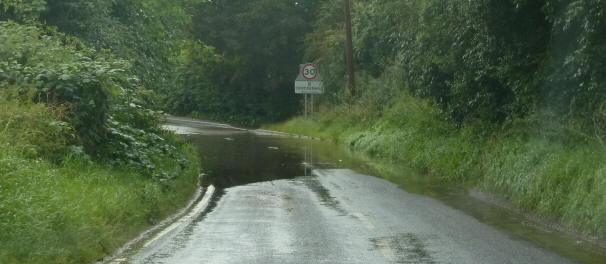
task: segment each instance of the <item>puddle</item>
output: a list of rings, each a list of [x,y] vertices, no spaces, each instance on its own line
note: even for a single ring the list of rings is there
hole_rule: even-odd
[[[477,219],[504,231],[516,239],[529,240],[542,247],[567,257],[590,263],[602,263],[606,256],[605,249],[586,243],[581,243],[564,233],[552,230],[547,230],[528,223],[527,219],[510,211],[469,196],[466,190],[455,186],[445,186],[428,176],[416,174],[406,168],[395,166],[371,166],[369,162],[360,157],[333,143],[272,134],[241,130],[227,126],[217,128],[193,125],[191,121],[185,123],[179,122],[170,125],[189,127],[181,130],[186,138],[198,149],[207,181],[216,186],[218,195],[214,199],[220,199],[221,190],[240,185],[284,179],[290,179],[305,185],[314,192],[322,203],[342,215],[348,215],[338,201],[333,198],[311,173],[312,168],[347,168],[369,175],[378,175],[397,184],[406,191],[432,197],[473,216]],[[375,238],[371,243],[380,249],[388,244],[393,254],[395,263],[432,263],[431,254],[424,249],[426,241],[410,234],[402,234],[392,237]],[[204,214],[197,221],[204,219]]]

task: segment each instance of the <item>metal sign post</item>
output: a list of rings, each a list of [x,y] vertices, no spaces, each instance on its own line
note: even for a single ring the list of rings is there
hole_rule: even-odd
[[[308,117],[307,115],[308,113],[308,101],[307,103],[308,94],[304,94],[304,98],[305,98],[304,102],[305,106],[304,109],[305,107],[305,118],[307,121]]]
[[[314,117],[314,96],[315,95],[311,94],[311,118],[313,121]]]
[[[312,118],[313,118],[314,106],[313,94],[320,94],[324,93],[324,89],[323,84],[320,73],[316,65],[311,63],[307,64],[301,64],[299,74],[295,81],[295,94],[305,94],[305,119],[309,118],[308,117],[308,109],[310,109]],[[311,105],[312,106],[308,107],[308,102],[307,95],[311,94]]]

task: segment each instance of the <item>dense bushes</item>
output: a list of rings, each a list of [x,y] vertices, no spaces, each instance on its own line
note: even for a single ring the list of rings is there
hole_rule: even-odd
[[[99,50],[106,50],[132,63],[129,70],[140,79],[140,83],[157,94],[156,106],[174,114],[191,115],[255,125],[264,122],[285,119],[299,110],[298,98],[292,91],[292,83],[303,54],[305,33],[311,32],[315,10],[318,5],[317,0],[293,1],[259,0],[252,1],[144,0],[2,0],[1,4],[5,12],[0,12],[0,18],[7,18],[22,22],[38,19],[46,24],[54,26],[60,31],[77,37],[89,46]]]
[[[545,108],[576,120],[578,130],[589,131],[595,137],[594,129],[603,130],[603,101],[605,95],[603,74],[604,68],[605,31],[604,2],[578,0],[526,1],[374,1],[355,1],[355,52],[360,74],[377,78],[391,65],[403,69],[401,89],[405,89],[418,96],[431,98],[447,113],[449,118],[460,124],[469,120],[479,119],[489,123],[499,123],[512,118],[523,117]],[[306,56],[318,60],[327,73],[329,90],[341,90],[344,81],[343,48],[334,41],[341,39],[341,21],[330,17],[339,17],[341,10],[334,0],[323,4],[314,32],[308,38],[309,49]],[[391,95],[392,89],[381,92]],[[380,86],[372,90],[382,90]]]
[[[172,91],[167,103],[168,111],[178,115],[191,115],[191,114],[213,119],[218,119],[222,116],[227,117],[231,112],[228,105],[226,104],[228,94],[222,92],[221,80],[226,79],[227,71],[230,67],[223,57],[216,54],[214,48],[193,41],[185,43],[180,59],[183,63],[178,70],[180,73],[177,79],[178,84],[177,88]]]
[[[140,85],[138,79],[129,72],[129,63],[113,58],[111,54],[96,53],[77,40],[52,30],[45,32],[34,26],[23,26],[8,22],[0,22],[0,59],[0,85],[16,100],[42,102],[62,109],[64,121],[69,122],[74,130],[78,143],[82,144],[86,153],[101,159],[108,159],[117,163],[127,163],[140,166],[151,171],[154,167],[148,158],[156,152],[173,153],[172,147],[162,139],[157,112],[148,109],[151,94]]]
[[[140,84],[155,92],[158,97],[153,102],[156,108],[163,108],[167,102],[173,99],[172,92],[180,88],[177,76],[182,75],[183,63],[189,59],[178,56],[189,52],[185,50],[191,46],[183,44],[194,40],[191,36],[191,27],[192,5],[199,1],[195,0],[172,1],[168,0],[141,1],[137,0],[94,0],[2,0],[0,4],[4,9],[0,14],[0,18],[6,18],[21,22],[33,21],[37,20],[54,27],[59,31],[76,37],[88,46],[96,50],[108,52],[131,63],[128,70],[139,78]]]
[[[105,124],[109,108],[109,94],[118,90],[111,83],[118,71],[123,71],[124,63],[119,61],[108,61],[102,58],[95,58],[92,50],[82,50],[83,46],[75,40],[71,43],[64,43],[72,41],[67,37],[57,33],[48,33],[42,32],[34,26],[22,26],[8,22],[1,22],[0,27],[0,39],[3,44],[0,45],[0,81],[3,86],[11,86],[13,95],[23,100],[33,100],[63,107],[69,120],[72,124],[85,147],[92,152],[99,144],[105,140]]]
[[[0,98],[0,263],[88,263],[104,257],[141,231],[166,216],[187,200],[197,181],[197,160],[192,148],[176,140],[173,136],[162,135],[169,141],[181,158],[180,163],[168,155],[150,155],[158,174],[163,173],[168,176],[163,178],[154,177],[137,166],[113,166],[90,159],[82,150],[74,136],[74,130],[70,124],[62,121],[63,109],[39,103],[25,102],[7,99],[6,91],[1,90]]]
[[[40,19],[51,25],[55,26],[61,31],[80,38],[92,48],[109,50],[118,57],[132,61],[133,65],[131,69],[145,87],[156,92],[160,95],[169,96],[171,91],[176,88],[175,78],[179,61],[175,59],[180,51],[182,42],[188,39],[188,32],[190,24],[190,18],[184,9],[188,6],[188,1],[152,0],[143,1],[125,0],[118,1],[98,0],[93,1],[71,0],[47,0],[46,9],[40,13]]]
[[[194,150],[176,136],[160,128],[160,114],[150,109],[155,97],[132,72],[130,63],[117,58],[109,52],[90,49],[80,40],[30,20],[22,24],[11,22],[0,22],[0,263],[86,263],[104,257],[138,233],[161,219],[183,204],[194,190],[198,179],[198,161]]]

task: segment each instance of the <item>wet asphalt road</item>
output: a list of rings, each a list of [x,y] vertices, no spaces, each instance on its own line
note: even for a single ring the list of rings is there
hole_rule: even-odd
[[[565,259],[536,247],[528,242],[513,239],[465,214],[450,208],[433,199],[407,193],[387,181],[346,170],[315,170],[314,176],[245,185],[227,189],[213,211],[188,228],[170,238],[158,241],[142,251],[132,259],[134,263],[349,263],[570,263]]]
[[[527,241],[511,236],[479,221],[465,213],[452,208],[435,199],[406,192],[386,180],[357,173],[347,169],[315,169],[311,175],[259,182],[230,187],[221,190],[211,209],[169,234],[154,241],[134,255],[128,258],[130,263],[177,263],[181,264],[206,263],[216,264],[239,263],[279,264],[286,263],[521,263],[571,263],[571,261],[538,247]]]

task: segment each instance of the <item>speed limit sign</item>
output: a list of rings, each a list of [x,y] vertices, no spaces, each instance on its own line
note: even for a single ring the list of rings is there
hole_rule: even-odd
[[[318,74],[318,71],[315,65],[311,64],[307,64],[303,66],[301,75],[307,80],[315,80]]]
[[[307,120],[308,106],[308,95],[311,95],[311,114],[313,119],[314,105],[314,94],[324,94],[324,88],[321,75],[316,65],[311,63],[305,64],[300,64],[300,71],[295,81],[295,94],[304,94],[305,101],[305,117]]]
[[[300,71],[298,76],[295,82],[295,93],[300,94],[320,94],[324,93],[324,89],[322,79],[318,69],[317,65],[311,63],[306,64],[300,64]]]

